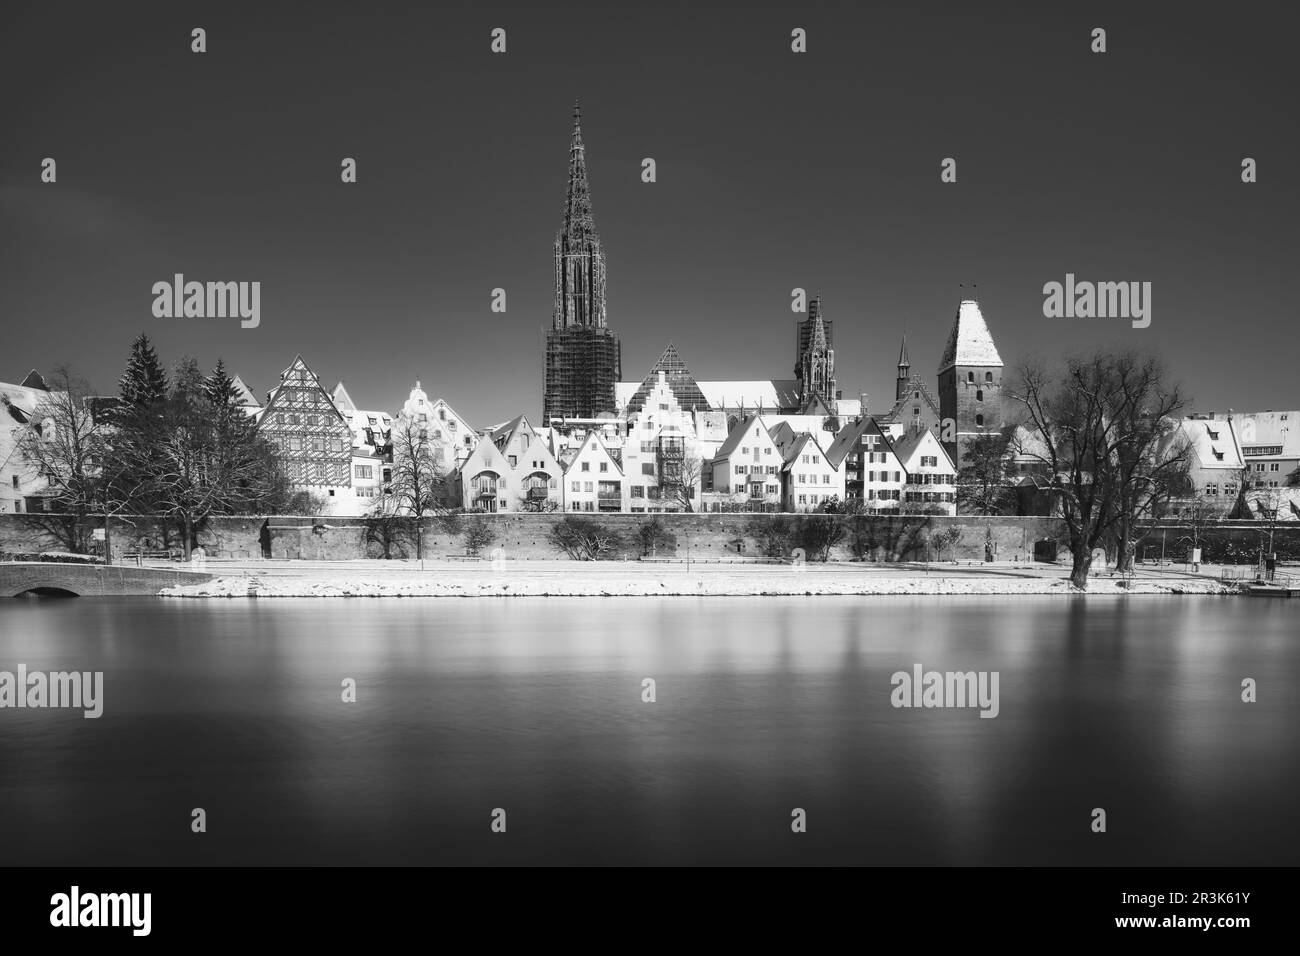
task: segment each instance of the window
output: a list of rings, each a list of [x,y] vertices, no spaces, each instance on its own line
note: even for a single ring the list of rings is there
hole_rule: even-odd
[[[1205,485],[1205,494],[1208,496],[1217,496],[1219,492],[1219,488],[1218,483],[1210,482]]]
[[[804,473],[800,473],[798,476],[798,484],[805,484],[806,482]]]
[[[974,383],[975,379],[975,373],[972,371],[968,371],[968,375],[967,382],[970,383]]]
[[[983,401],[983,389],[977,389],[976,394],[976,401],[981,402]]]
[[[764,447],[763,452],[765,455],[769,455],[773,452],[772,451],[771,447]]]
[[[427,429],[421,428],[419,431],[419,441],[427,441],[428,437],[428,433]]]
[[[593,492],[593,482],[589,481],[585,481],[583,491],[586,492]]]
[[[509,464],[512,468],[517,466],[517,456],[513,455],[508,455],[508,460]]]
[[[984,416],[981,414],[976,416],[976,421],[975,423],[977,427],[984,427]]]
[[[649,441],[644,441],[640,443],[642,453],[652,453],[654,450],[654,443]]]
[[[820,464],[820,457],[814,453],[812,456],[812,464]]]
[[[741,455],[745,455],[749,454],[749,449],[748,445],[741,448]]]
[[[446,422],[446,413],[445,409],[439,409],[439,420]]]
[[[373,466],[358,464],[354,466],[354,477],[360,479],[373,479]]]
[[[1210,430],[1207,425],[1207,430],[1209,438],[1213,441],[1219,440],[1219,435],[1218,431]]]
[[[822,484],[830,484],[830,474],[822,474]]]
[[[1237,491],[1237,486],[1235,482],[1227,482],[1224,486],[1224,496],[1234,496]]]
[[[802,494],[798,496],[798,503],[801,505],[807,505],[807,495]]]
[[[599,472],[604,473],[608,472],[608,462],[599,462]]]
[[[803,455],[801,460],[803,464],[808,464],[810,460],[810,456],[806,454]]]
[[[921,467],[937,467],[937,456],[921,456]]]
[[[428,419],[426,413],[418,413],[418,421],[421,423],[426,423]]]
[[[581,472],[590,472],[590,463],[585,461],[581,463]]]
[[[648,475],[653,476],[655,473],[655,468],[653,463],[643,463],[641,467],[641,473],[644,475]],[[737,473],[743,473],[743,469],[742,466],[737,466]]]
[[[914,394],[914,400],[919,400],[920,396],[920,395],[919,391],[915,391]]]
[[[989,371],[985,373],[985,383],[993,383],[994,379],[993,372]]]
[[[734,473],[738,475],[742,475],[746,473],[743,465],[735,465]]]
[[[1269,467],[1269,471],[1276,472],[1280,470],[1280,463],[1270,463]]]
[[[369,416],[368,421],[370,425],[374,426],[378,424],[376,416]]]
[[[1219,451],[1213,451],[1216,460],[1220,461],[1224,460],[1224,453]]]
[[[580,492],[580,481],[575,480],[571,482],[571,492]]]
[[[645,498],[645,486],[634,486],[631,486],[630,495],[631,498]]]

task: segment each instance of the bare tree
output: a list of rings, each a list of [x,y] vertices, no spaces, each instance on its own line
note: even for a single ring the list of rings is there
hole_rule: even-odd
[[[429,439],[427,429],[415,421],[403,417],[397,421],[392,429],[393,461],[388,494],[396,513],[413,519],[417,558],[423,559],[422,526],[424,517],[445,513],[447,475],[442,462],[441,443]]]
[[[87,549],[87,518],[103,511],[104,493],[103,476],[99,466],[104,454],[104,427],[96,421],[87,402],[90,386],[68,366],[58,366],[47,379],[50,391],[36,406],[30,421],[17,442],[17,452],[44,481],[49,493],[49,501],[66,518],[63,544],[70,552],[81,553]]]
[[[1030,362],[1021,369],[1008,395],[1018,405],[1035,442],[1017,442],[1012,451],[1043,464],[1044,475],[1035,479],[1054,493],[1068,530],[1072,562],[1070,581],[1076,588],[1085,589],[1094,549],[1111,537],[1118,542],[1120,568],[1130,565],[1139,522],[1151,516],[1168,497],[1186,470],[1190,448],[1179,438],[1177,420],[1186,403],[1179,387],[1167,384],[1165,370],[1157,359],[1132,352],[1100,352],[1087,358],[1070,358],[1061,371]]]
[[[697,491],[700,487],[704,466],[703,459],[697,456],[685,458],[673,468],[671,473],[665,475],[665,482],[662,486],[667,500],[680,505],[688,513],[693,513]]]

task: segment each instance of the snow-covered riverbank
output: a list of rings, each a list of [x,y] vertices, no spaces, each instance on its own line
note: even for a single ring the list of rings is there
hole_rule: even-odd
[[[901,568],[753,566],[731,568],[716,565],[687,570],[680,565],[555,562],[493,568],[488,565],[446,565],[428,569],[318,566],[299,571],[283,567],[267,574],[249,569],[227,574],[212,568],[217,577],[205,584],[167,589],[160,593],[169,597],[402,597],[625,596],[902,595],[1034,595],[1075,593],[1061,571],[999,569],[987,571],[935,568],[930,570]],[[1117,579],[1099,577],[1089,581],[1088,594],[1229,594],[1233,590],[1210,578],[1168,575],[1139,577],[1124,585]]]

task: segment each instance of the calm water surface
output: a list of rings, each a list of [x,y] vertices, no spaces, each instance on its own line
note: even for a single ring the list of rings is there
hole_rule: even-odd
[[[163,601],[149,598],[0,601],[0,669],[104,671],[104,716],[88,721],[77,711],[0,709],[0,855],[7,864],[109,865],[168,864],[710,863],[853,864],[1300,864],[1300,602],[1209,598],[816,598],[806,598]],[[975,710],[894,709],[889,676],[917,662],[929,669],[1000,671],[1000,717],[980,720]],[[1108,810],[1108,833],[1089,832],[1093,807]],[[1259,703],[1239,701],[1244,677],[1259,681]],[[207,810],[208,833],[190,833],[190,811]],[[358,702],[342,704],[340,682],[356,678]],[[807,834],[789,830],[794,807],[807,810]],[[508,833],[490,832],[491,812],[506,809]],[[657,681],[657,702],[640,700],[645,677]]]

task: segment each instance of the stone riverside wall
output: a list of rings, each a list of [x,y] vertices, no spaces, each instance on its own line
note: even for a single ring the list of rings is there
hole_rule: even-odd
[[[380,545],[367,541],[366,521],[356,518],[274,516],[213,518],[199,533],[199,541],[211,557],[256,560],[268,549],[275,559],[340,560],[382,556]],[[961,528],[961,539],[941,556],[961,560],[983,560],[987,529],[999,560],[1029,559],[1036,541],[1052,538],[1062,544],[1061,560],[1066,560],[1063,522],[1049,517],[861,517],[873,545],[869,552],[877,559],[924,560],[938,558],[931,545],[932,535],[955,526]],[[683,557],[689,544],[692,559],[702,561],[761,556],[761,543],[745,532],[751,519],[783,519],[790,527],[823,516],[723,514],[659,514],[659,521],[677,537],[676,556]],[[479,517],[497,536],[483,553],[502,548],[511,560],[545,560],[565,557],[548,542],[548,531],[564,514],[513,514],[461,516],[462,523]],[[1249,560],[1262,539],[1259,525],[1235,522],[1199,532],[1206,562]],[[29,515],[0,515],[0,551],[67,550]],[[140,540],[147,551],[181,546],[176,528],[165,532],[157,521],[136,518],[133,523],[113,522],[113,549],[119,559]],[[627,557],[639,557],[638,531],[648,519],[646,515],[612,514],[574,517],[598,522],[627,540]],[[464,539],[447,534],[434,519],[424,522],[424,553],[428,559],[465,554]],[[1166,558],[1184,561],[1190,542],[1190,529],[1171,525],[1163,530]],[[1278,527],[1273,546],[1283,560],[1300,560],[1300,527]],[[1159,556],[1162,531],[1156,530],[1144,542],[1148,558]],[[392,548],[392,557],[414,557],[416,551],[409,541],[398,541]],[[831,552],[832,559],[848,558],[852,555],[847,538]]]
[[[340,560],[383,556],[380,544],[367,540],[366,521],[357,518],[275,516],[214,518],[199,531],[199,541],[211,558],[255,559],[264,556],[267,546],[274,559]],[[951,550],[951,558],[980,560],[984,557],[985,530],[990,528],[999,559],[1032,556],[1034,541],[1060,535],[1059,521],[1043,517],[945,517],[913,516],[905,518],[860,518],[871,530],[877,556],[885,560],[889,551],[909,560],[931,558],[929,536],[954,525],[962,527],[962,537]],[[726,514],[662,514],[658,520],[677,537],[676,555],[684,556],[689,545],[692,559],[702,561],[762,556],[761,543],[746,534],[746,525],[754,518],[766,521],[781,517],[792,527],[814,516]],[[511,560],[545,560],[565,557],[548,541],[548,532],[564,514],[515,514],[460,516],[462,524],[477,517],[495,532],[495,540],[483,552],[502,548]],[[112,527],[113,552],[119,560],[140,541],[147,552],[180,547],[177,529],[163,530],[157,521],[136,518],[132,524],[115,520]],[[39,527],[33,516],[0,515],[0,551],[67,550],[53,536]],[[638,531],[648,519],[644,514],[575,515],[576,519],[598,522],[627,541],[627,557],[639,557]],[[429,558],[463,555],[467,551],[462,537],[448,534],[434,519],[424,521],[424,555]],[[414,557],[416,551],[410,541],[397,541],[391,550],[392,557]],[[847,540],[832,551],[832,558],[851,557]]]

